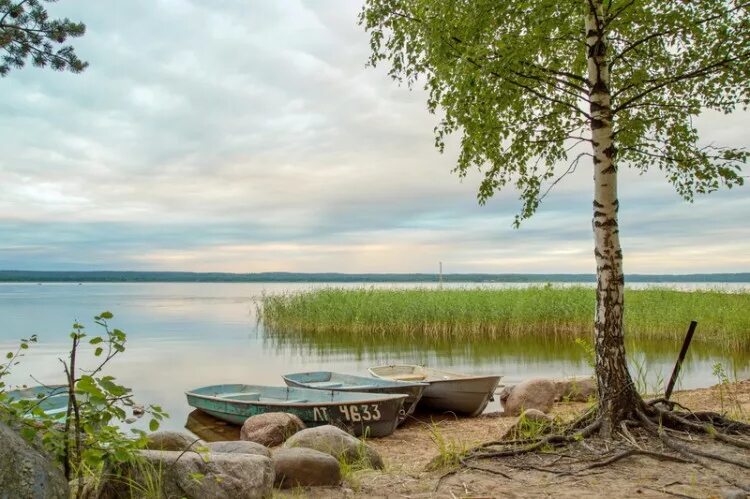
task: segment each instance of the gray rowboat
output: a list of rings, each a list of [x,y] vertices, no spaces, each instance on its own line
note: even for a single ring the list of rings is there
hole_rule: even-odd
[[[224,421],[236,424],[243,424],[246,419],[252,416],[270,412],[284,412],[297,415],[309,427],[330,424],[340,427],[357,436],[380,437],[390,435],[396,427],[403,412],[403,405],[406,395],[347,392],[289,387],[273,387],[257,385],[231,384],[202,387],[186,392],[188,404]]]
[[[407,382],[344,374],[328,371],[316,371],[282,375],[283,379],[288,386],[317,389],[352,392],[399,394],[407,395],[404,405],[405,416],[412,414],[422,396],[423,390],[430,385],[423,382]]]
[[[436,411],[448,411],[472,417],[477,416],[482,413],[493,396],[502,376],[476,376],[434,369],[416,365],[390,365],[369,368],[369,372],[374,376],[382,379],[408,381],[422,381],[430,384],[424,390],[418,408]]]

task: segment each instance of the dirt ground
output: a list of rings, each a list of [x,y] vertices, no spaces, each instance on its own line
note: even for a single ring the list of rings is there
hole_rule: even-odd
[[[445,466],[427,472],[427,468],[436,456],[459,453],[479,443],[500,438],[517,418],[503,417],[497,411],[477,418],[460,419],[453,416],[419,416],[404,424],[392,436],[368,441],[382,454],[387,468],[382,471],[364,470],[347,474],[342,488],[318,488],[291,491],[281,495],[301,497],[462,498],[598,497],[617,498],[642,497],[720,498],[731,491],[738,491],[738,485],[750,486],[750,469],[710,460],[710,468],[693,463],[667,461],[643,455],[633,455],[606,466],[583,470],[588,465],[606,459],[625,447],[591,438],[564,448],[510,458],[475,460],[471,464],[483,470]],[[693,410],[713,410],[747,422],[750,417],[750,379],[735,384],[678,392],[671,398]],[[704,451],[714,451],[750,466],[750,450],[718,445],[713,439],[702,437],[694,443]],[[567,421],[582,412],[588,405],[579,403],[562,403],[554,408],[552,415]],[[636,445],[643,449],[675,455],[652,437],[636,433],[632,437]]]

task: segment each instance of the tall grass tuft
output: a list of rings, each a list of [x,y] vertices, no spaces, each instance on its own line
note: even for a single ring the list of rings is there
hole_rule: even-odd
[[[595,297],[594,289],[584,287],[557,287],[549,286],[500,289],[350,289],[330,288],[298,293],[263,296],[259,304],[259,316],[266,328],[274,333],[282,334],[290,332],[307,335],[366,336],[385,339],[404,339],[440,341],[515,339],[533,336],[559,340],[590,338],[592,332]],[[680,342],[691,319],[700,323],[694,342],[721,342],[726,348],[750,351],[750,293],[728,293],[717,291],[682,291],[658,288],[641,290],[626,290],[625,332],[631,340]]]

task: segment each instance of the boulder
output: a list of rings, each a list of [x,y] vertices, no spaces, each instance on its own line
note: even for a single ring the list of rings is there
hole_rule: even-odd
[[[210,452],[221,453],[246,454],[253,454],[267,457],[271,457],[271,453],[269,449],[262,445],[251,441],[220,441],[218,442],[210,442],[206,444]]]
[[[597,396],[597,386],[594,377],[571,377],[569,378],[553,379],[556,387],[556,396],[555,401],[582,402],[587,402],[593,399]]]
[[[740,489],[726,489],[721,491],[721,499],[748,499],[748,494],[744,491]]]
[[[547,433],[552,427],[554,421],[552,417],[536,409],[528,409],[523,411],[514,424],[506,432],[501,439],[506,440],[511,440],[527,438]]]
[[[506,401],[512,392],[516,385],[505,385],[501,391],[499,392],[498,397],[502,405],[504,406]]]
[[[15,431],[4,423],[0,421],[0,499],[22,498],[47,499],[59,498],[66,499],[70,496],[68,484],[63,472],[49,457],[31,445]]]
[[[536,409],[544,413],[550,412],[557,395],[557,387],[554,381],[550,379],[537,378],[524,381],[520,383],[511,389],[504,400],[502,400],[504,411],[503,416],[518,416],[526,409]]]
[[[295,434],[284,443],[285,448],[305,447],[329,454],[338,460],[342,460],[349,464],[376,469],[382,469],[384,465],[381,457],[375,449],[337,427],[330,425],[326,425],[303,430]]]
[[[272,457],[275,471],[275,485],[280,488],[289,488],[301,486],[335,486],[341,482],[340,462],[329,454],[308,448],[298,447],[296,448],[280,448],[275,450]]]
[[[291,414],[279,412],[276,413],[266,413],[250,417],[246,420],[241,429],[240,435],[240,439],[255,442],[268,447],[280,446],[288,437],[305,428],[304,424],[298,416]]]
[[[184,432],[170,431],[158,431],[148,435],[148,441],[146,448],[152,450],[177,451],[183,451],[189,449],[196,450],[207,445],[204,441],[190,434]]]
[[[246,499],[265,498],[271,496],[273,488],[274,478],[273,462],[268,457],[250,454],[214,453],[207,456],[192,452],[144,450],[139,452],[144,461],[140,464],[123,464],[114,472],[106,473],[100,483],[96,492],[90,496],[102,499],[127,499],[144,496],[154,497],[198,499],[208,498],[215,499]]]

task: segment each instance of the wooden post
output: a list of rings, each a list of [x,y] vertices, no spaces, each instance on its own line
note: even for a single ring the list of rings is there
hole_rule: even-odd
[[[688,349],[697,325],[697,321],[691,321],[691,322],[685,338],[676,363],[674,368],[668,385],[665,392],[665,399],[669,400],[678,377],[680,370]]]

